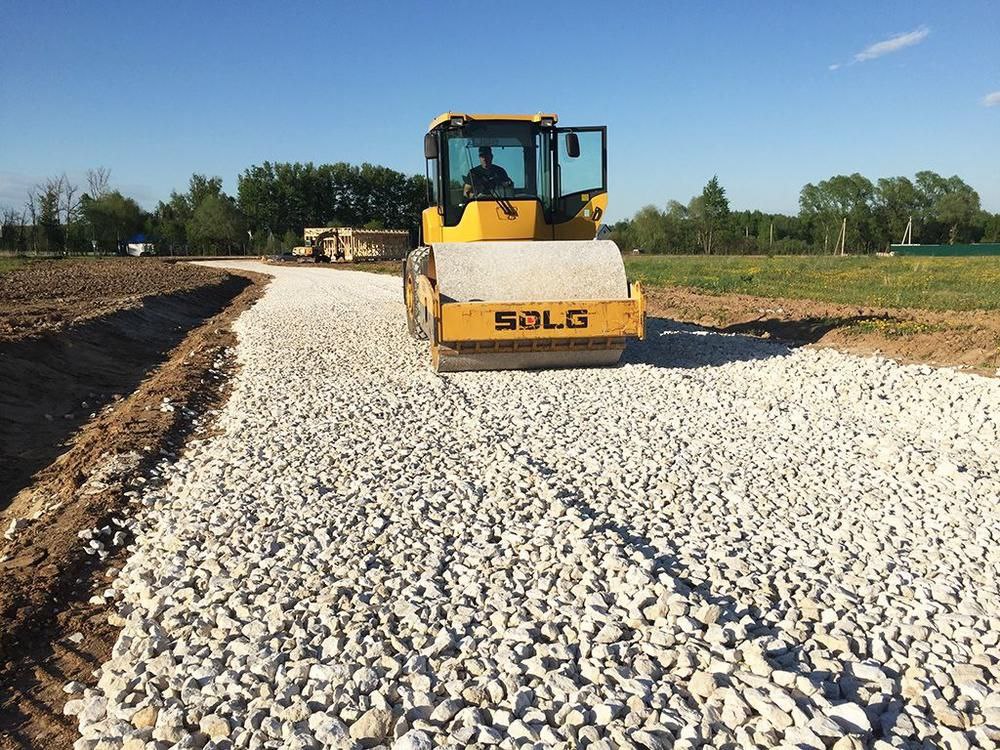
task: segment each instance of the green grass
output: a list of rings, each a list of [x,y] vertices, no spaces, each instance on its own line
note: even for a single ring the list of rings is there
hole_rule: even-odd
[[[352,263],[343,265],[349,270],[354,270],[380,274],[402,276],[402,262],[398,260],[391,261],[379,261]],[[331,264],[337,268],[341,264]]]
[[[911,320],[874,319],[870,320],[863,320],[843,329],[847,335],[861,335],[876,334],[888,338],[898,338],[912,336],[919,334],[933,333],[945,330],[943,325]],[[956,327],[949,330],[957,330]]]
[[[707,294],[745,294],[766,297],[783,297],[853,305],[944,310],[1000,309],[1000,257],[930,258],[902,257],[760,256],[625,256],[628,276],[647,285],[688,287]]]
[[[0,257],[0,273],[8,272],[24,266],[29,262],[27,259],[16,257]]]

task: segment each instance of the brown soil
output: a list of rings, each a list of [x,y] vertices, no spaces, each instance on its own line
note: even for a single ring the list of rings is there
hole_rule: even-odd
[[[93,671],[108,658],[119,628],[105,603],[87,601],[103,592],[126,554],[127,536],[111,544],[118,520],[131,513],[131,499],[157,462],[176,453],[225,398],[225,376],[235,338],[229,325],[260,296],[267,277],[180,265],[170,266],[149,261],[115,262],[88,275],[102,280],[89,287],[75,281],[78,290],[38,286],[33,297],[42,335],[15,335],[0,343],[0,378],[8,385],[37,406],[34,424],[28,406],[16,404],[22,441],[32,439],[58,453],[8,505],[3,531],[13,518],[34,518],[9,541],[0,537],[0,748],[70,748],[76,737],[75,721],[61,713],[68,696],[61,689],[70,680],[93,684]],[[61,420],[61,406],[50,402],[79,380],[106,387],[96,398],[112,393],[120,395],[106,407],[80,418],[83,424],[64,449],[62,436],[46,427],[77,419]],[[100,540],[109,552],[107,559],[85,553],[87,542],[77,536],[81,530],[106,529]],[[86,315],[86,288],[91,288],[104,314]],[[120,274],[138,269],[146,296]],[[15,452],[7,448],[10,435],[4,434],[4,464]],[[43,410],[60,416],[50,422],[39,415]],[[49,294],[51,314],[46,312],[43,295]],[[114,295],[116,272],[122,294]],[[60,387],[49,387],[49,379],[56,379]]]
[[[191,328],[220,311],[251,282],[244,277],[219,272],[209,277],[209,282],[195,289],[158,294],[135,301],[128,299],[128,305],[96,317],[78,317],[73,325],[59,328],[43,327],[41,334],[0,341],[0,408],[5,416],[0,425],[0,517],[15,493],[27,484],[34,473],[52,463],[73,433],[97,415],[104,406],[132,392],[156,364],[160,364]],[[23,519],[40,509],[23,505],[15,511]]]
[[[651,288],[646,290],[649,315],[703,326],[727,333],[736,333],[837,349],[860,354],[879,353],[903,362],[957,367],[988,375],[996,375],[1000,366],[1000,313],[983,311],[965,312],[937,312],[924,310],[871,308],[780,298],[773,299],[741,295],[708,295],[681,288]]]
[[[39,261],[0,275],[0,342],[38,335],[47,330],[63,328],[85,319],[98,317],[139,303],[147,297],[194,290],[219,281],[227,275],[222,270],[185,264],[168,264],[152,259],[105,258],[107,259]]]

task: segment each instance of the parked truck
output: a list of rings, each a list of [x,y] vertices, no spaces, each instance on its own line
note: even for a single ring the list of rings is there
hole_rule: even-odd
[[[315,262],[360,262],[384,260],[403,260],[410,249],[410,236],[407,230],[393,230],[337,227],[324,227],[322,228],[305,228],[304,233],[305,246],[301,249],[309,248],[309,253]]]

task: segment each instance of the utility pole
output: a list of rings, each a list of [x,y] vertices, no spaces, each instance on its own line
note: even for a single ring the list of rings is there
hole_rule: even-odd
[[[834,249],[834,255],[844,255],[845,253],[846,238],[847,218],[843,217],[842,225],[838,239]]]
[[[770,223],[769,236],[769,246],[773,246],[773,219]]]
[[[912,216],[910,216],[907,225],[902,238],[901,244],[905,245],[909,245],[913,244],[912,239]]]

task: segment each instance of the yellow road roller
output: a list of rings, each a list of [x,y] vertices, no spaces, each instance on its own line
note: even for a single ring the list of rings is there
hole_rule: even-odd
[[[619,361],[628,338],[644,337],[645,305],[640,286],[627,281],[621,254],[614,242],[595,238],[607,205],[607,135],[605,127],[559,127],[556,114],[514,115],[446,113],[432,120],[424,139],[430,206],[422,212],[422,244],[408,254],[404,266],[404,293],[410,334],[429,341],[433,369],[442,372],[611,365]]]

